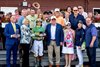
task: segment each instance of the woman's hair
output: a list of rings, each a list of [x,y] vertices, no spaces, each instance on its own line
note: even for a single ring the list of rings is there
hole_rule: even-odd
[[[41,13],[42,14],[38,14],[38,18],[42,20],[43,20],[43,14]],[[41,15],[41,19],[40,17]]]
[[[25,18],[22,23],[24,24],[26,21],[29,23],[31,22],[26,18]]]
[[[69,7],[71,9],[71,13],[73,13],[72,8],[71,6],[67,6],[66,9],[67,12]]]

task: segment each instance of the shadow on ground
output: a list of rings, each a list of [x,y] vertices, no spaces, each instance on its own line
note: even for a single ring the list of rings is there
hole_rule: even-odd
[[[84,65],[84,67],[87,67],[88,66],[88,62],[85,62]],[[97,66],[95,67],[100,67],[100,62],[97,62],[96,64]],[[0,65],[0,67],[6,67],[6,65]],[[18,65],[17,63],[17,67],[20,67],[19,63]],[[70,67],[76,67],[74,65]],[[49,66],[45,66],[43,67],[47,67]],[[63,67],[65,66],[61,66],[59,67]],[[55,67],[57,66],[52,66]],[[11,67],[13,67],[12,65]],[[34,66],[33,65],[33,67],[34,67]],[[39,67],[40,67],[40,66],[39,65]]]

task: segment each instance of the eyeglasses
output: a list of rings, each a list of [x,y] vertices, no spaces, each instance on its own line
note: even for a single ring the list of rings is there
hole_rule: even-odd
[[[50,19],[53,20],[57,20],[55,19]]]
[[[81,9],[83,8],[79,8],[77,9]]]
[[[72,10],[75,11],[79,11],[77,10]]]

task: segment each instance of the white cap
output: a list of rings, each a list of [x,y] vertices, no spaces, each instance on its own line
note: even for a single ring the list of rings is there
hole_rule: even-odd
[[[60,9],[59,8],[55,8],[55,10],[53,11],[57,12],[58,11],[59,13]]]
[[[56,17],[55,16],[51,16],[51,19],[56,19]]]
[[[65,22],[65,25],[72,24],[69,22]]]

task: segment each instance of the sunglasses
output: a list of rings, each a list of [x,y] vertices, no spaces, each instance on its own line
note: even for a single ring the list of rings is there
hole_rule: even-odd
[[[79,11],[77,10],[72,10],[75,11]]]
[[[79,8],[77,9],[81,9],[83,8]]]
[[[53,20],[57,20],[55,19],[50,19]]]

